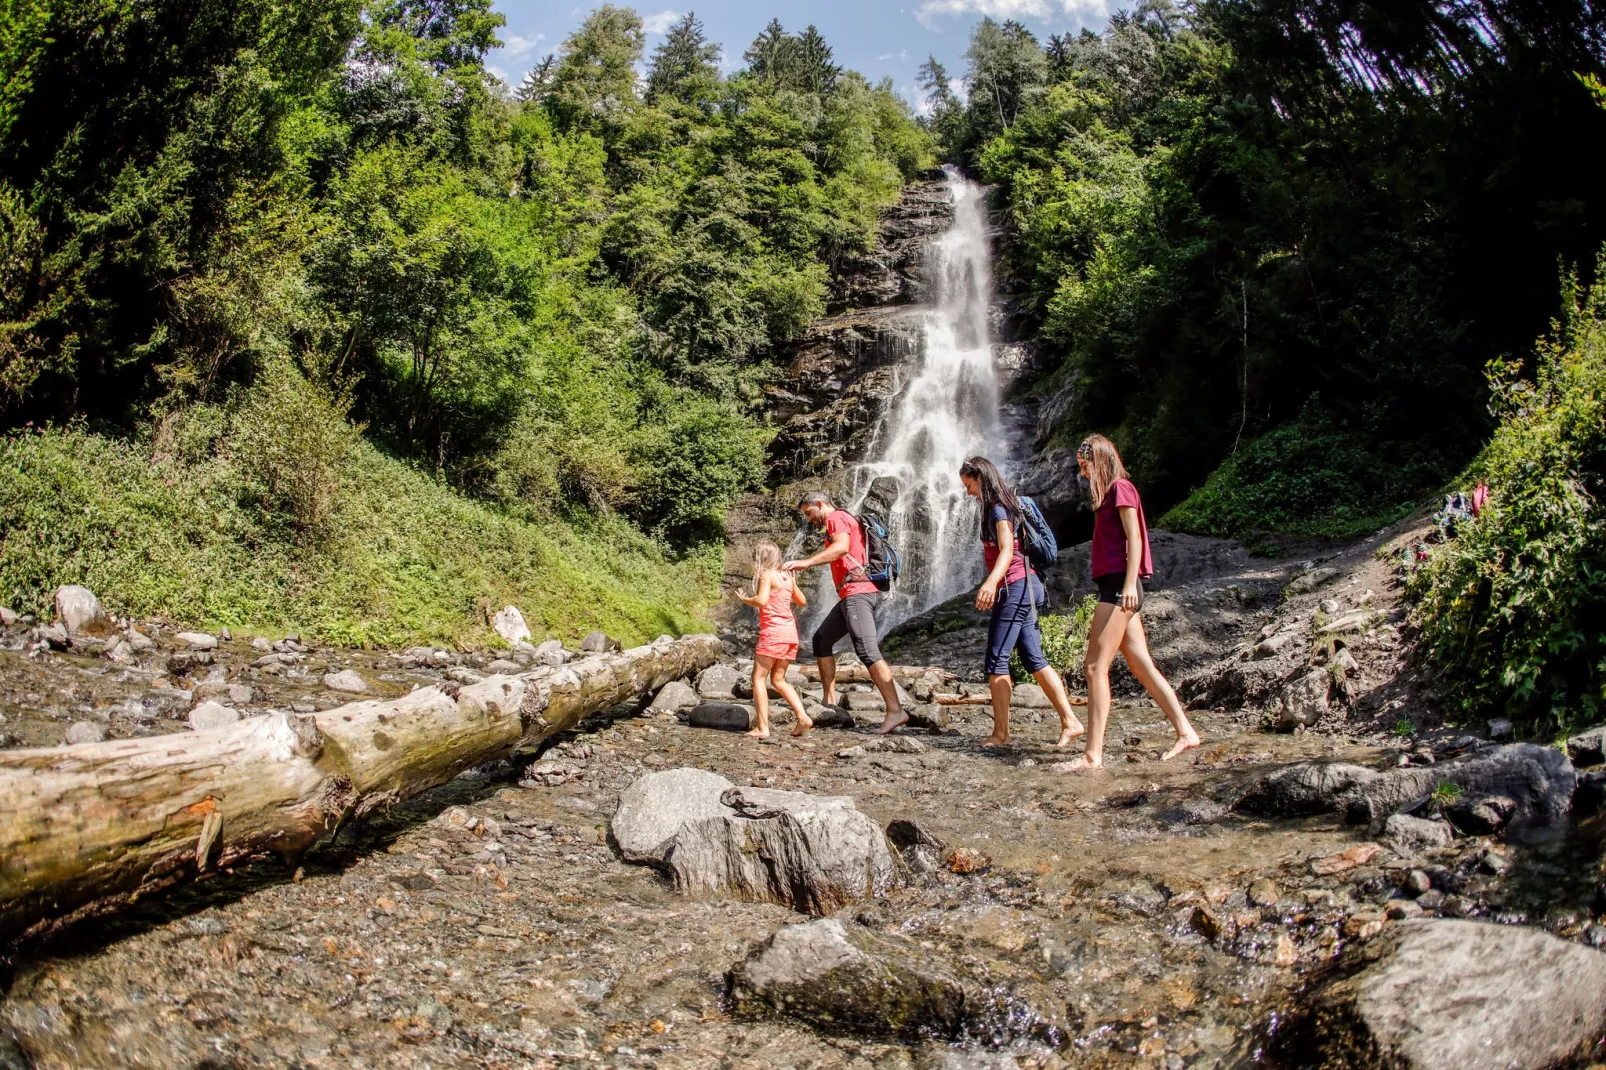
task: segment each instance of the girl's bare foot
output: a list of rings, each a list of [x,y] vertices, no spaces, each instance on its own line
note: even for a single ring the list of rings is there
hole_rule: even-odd
[[[1102,758],[1091,759],[1085,754],[1079,758],[1070,761],[1054,764],[1051,768],[1057,771],[1075,773],[1103,769]]]
[[[889,734],[897,728],[907,724],[909,719],[908,715],[900,709],[888,714],[880,728],[876,730],[876,734]]]
[[[1190,749],[1198,747],[1201,741],[1196,732],[1191,732],[1179,737],[1173,746],[1165,754],[1161,760],[1168,760]]]
[[[770,735],[769,727],[759,727],[753,729],[746,733],[747,736],[762,739],[768,739]]]
[[[1073,724],[1069,726],[1064,726],[1055,746],[1061,748],[1068,746],[1071,742],[1085,734],[1086,729],[1079,721],[1073,718]]]
[[[797,715],[794,727],[789,734],[793,737],[801,737],[814,728],[814,721],[805,715]]]
[[[981,747],[1001,747],[1009,745],[1010,741],[1010,737],[1006,735],[1000,738],[995,734],[991,734],[978,742]]]

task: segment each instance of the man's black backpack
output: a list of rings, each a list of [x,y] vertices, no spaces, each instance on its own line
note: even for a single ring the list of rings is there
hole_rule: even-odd
[[[886,524],[879,515],[873,512],[867,511],[853,515],[859,525],[867,559],[863,564],[850,564],[849,581],[862,579],[872,583],[881,591],[888,591],[899,577],[901,569],[901,559],[896,547],[892,544]]]
[[[1059,550],[1056,536],[1032,497],[1021,496],[1019,500],[1022,510],[1022,522],[1019,540],[1031,566],[1041,574],[1056,563]]]

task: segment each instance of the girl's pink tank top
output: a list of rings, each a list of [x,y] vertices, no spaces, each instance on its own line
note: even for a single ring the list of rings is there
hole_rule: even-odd
[[[783,575],[782,582],[772,582],[772,592],[768,601],[760,611],[759,620],[761,633],[789,630],[795,634],[795,620],[792,605],[793,578]]]

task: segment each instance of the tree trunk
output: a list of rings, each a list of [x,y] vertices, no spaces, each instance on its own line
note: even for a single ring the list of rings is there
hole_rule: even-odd
[[[586,716],[707,667],[722,653],[717,637],[699,634],[511,676],[493,676],[469,686],[421,689],[399,699],[360,701],[312,715],[267,714],[216,730],[0,753],[0,940],[43,930],[75,917],[113,910],[207,870],[271,852],[294,858],[344,821],[441,784],[466,769],[573,726]]]

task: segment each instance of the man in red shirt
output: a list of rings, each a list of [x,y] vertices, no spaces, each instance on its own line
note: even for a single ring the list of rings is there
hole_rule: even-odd
[[[800,501],[798,509],[809,522],[825,530],[826,548],[809,557],[784,563],[783,570],[795,572],[829,563],[839,600],[822,621],[812,636],[812,648],[818,664],[825,705],[836,705],[834,646],[845,636],[851,637],[853,647],[885,702],[887,714],[879,732],[886,735],[909,720],[901,708],[890,667],[879,651],[875,611],[882,594],[865,576],[867,558],[861,527],[851,512],[836,508],[825,492],[811,492]]]

